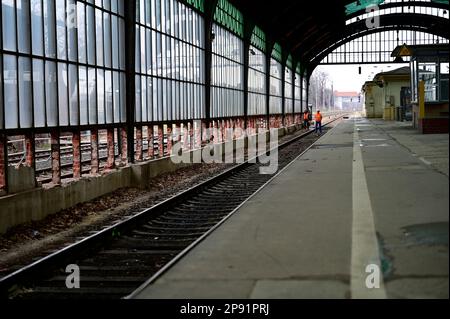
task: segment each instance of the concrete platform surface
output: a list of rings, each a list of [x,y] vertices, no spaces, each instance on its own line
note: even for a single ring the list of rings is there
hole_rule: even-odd
[[[448,162],[448,140],[444,143],[442,136],[420,138],[405,124],[357,118],[351,118],[342,122],[319,140],[313,147],[284,170],[245,204],[239,210],[156,281],[137,294],[136,298],[379,298],[448,298],[448,187],[448,163],[446,175],[442,168],[446,153]],[[429,157],[427,148],[433,150],[433,156]]]

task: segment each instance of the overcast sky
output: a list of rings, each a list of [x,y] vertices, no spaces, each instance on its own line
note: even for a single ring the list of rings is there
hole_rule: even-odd
[[[361,88],[365,81],[370,80],[378,73],[393,70],[404,66],[408,66],[408,64],[365,64],[361,65],[362,70],[361,75],[358,72],[359,65],[326,65],[320,66],[315,70],[320,70],[328,73],[330,79],[328,86],[331,87],[331,81],[333,82],[334,90],[343,91],[353,91],[360,92]]]

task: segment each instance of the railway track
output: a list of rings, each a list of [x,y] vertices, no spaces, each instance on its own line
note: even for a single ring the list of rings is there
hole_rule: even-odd
[[[120,299],[130,294],[149,278],[163,271],[165,265],[170,264],[184,253],[187,247],[191,246],[225,219],[241,204],[274,176],[259,174],[260,164],[246,162],[224,172],[153,207],[127,217],[116,224],[85,238],[80,238],[78,242],[53,253],[0,279],[0,297],[12,299]],[[310,131],[294,138],[279,146],[279,170],[286,166],[312,144],[317,139]],[[80,288],[70,290],[66,286],[66,267],[70,264],[77,264],[80,270]]]

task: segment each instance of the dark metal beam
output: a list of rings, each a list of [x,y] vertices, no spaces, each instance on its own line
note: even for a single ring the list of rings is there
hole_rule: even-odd
[[[136,102],[135,91],[135,61],[136,39],[135,35],[136,7],[135,1],[124,1],[125,8],[125,57],[126,79],[126,118],[127,140],[127,157],[128,163],[134,163],[135,159],[134,152],[134,137],[135,115],[135,106]]]

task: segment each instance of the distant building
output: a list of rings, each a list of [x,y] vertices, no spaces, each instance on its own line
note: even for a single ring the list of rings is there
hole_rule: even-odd
[[[396,47],[391,56],[396,58],[396,60],[402,60],[402,57],[410,57],[410,65],[411,81],[410,98],[412,106],[412,117],[413,127],[417,128],[422,133],[449,133],[449,54],[450,48],[448,43],[445,44],[421,45],[403,45]]]
[[[400,115],[410,111],[405,108],[410,106],[409,99],[404,97],[409,95],[410,85],[410,71],[409,67],[402,67],[391,71],[383,72],[376,74],[372,81],[368,81],[363,85],[362,90],[364,94],[363,100],[364,102],[364,109],[366,117],[373,118],[382,117],[387,120],[401,120],[404,116]]]
[[[361,107],[361,103],[360,96],[358,92],[344,92],[334,91],[334,95],[335,107],[336,107],[342,110],[359,110]]]

